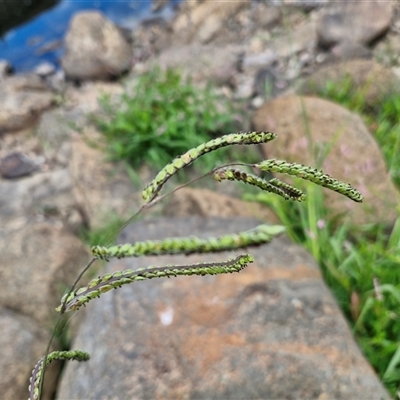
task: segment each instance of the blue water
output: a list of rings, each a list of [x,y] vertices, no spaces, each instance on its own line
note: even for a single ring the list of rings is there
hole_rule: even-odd
[[[30,71],[43,61],[47,61],[59,67],[60,59],[63,53],[62,40],[69,25],[70,19],[77,11],[94,9],[102,11],[113,22],[125,28],[134,29],[141,20],[155,16],[170,18],[173,14],[173,8],[180,0],[172,0],[166,8],[160,13],[151,13],[151,0],[140,1],[118,0],[62,0],[53,8],[44,12],[32,20],[6,33],[0,41],[0,59],[5,59],[10,62],[16,72]]]

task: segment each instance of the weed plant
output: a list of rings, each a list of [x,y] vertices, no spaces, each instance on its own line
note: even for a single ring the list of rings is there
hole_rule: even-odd
[[[210,275],[239,272],[254,260],[250,254],[241,254],[227,261],[180,265],[152,266],[143,269],[118,271],[99,276],[89,281],[87,285],[77,288],[84,274],[91,269],[92,265],[99,259],[107,261],[111,258],[134,257],[149,255],[207,253],[229,250],[266,243],[285,229],[281,226],[261,225],[249,231],[225,235],[220,237],[204,239],[195,237],[169,238],[163,240],[138,242],[119,245],[109,245],[112,238],[102,245],[91,246],[92,257],[62,298],[60,304],[56,309],[59,313],[59,318],[53,332],[53,338],[59,334],[59,328],[64,329],[65,313],[73,312],[107,292],[125,285],[148,279],[186,275]],[[287,174],[333,190],[357,202],[362,202],[362,195],[348,184],[337,180],[319,170],[302,165],[281,160],[270,159],[254,164],[248,164],[237,162],[217,167],[200,177],[213,176],[216,181],[228,180],[239,181],[280,196],[286,200],[303,201],[305,196],[301,190],[276,178],[265,179],[247,172],[243,168],[257,170],[261,172]],[[171,193],[161,194],[167,181],[195,161],[206,154],[235,144],[246,145],[265,143],[275,139],[276,135],[270,132],[243,132],[230,134],[205,142],[185,152],[166,165],[142,191],[143,205],[135,215],[123,225],[128,225],[132,219]],[[34,367],[30,381],[29,392],[31,400],[40,399],[47,365],[56,359],[86,361],[90,358],[88,353],[78,350],[72,350],[49,352],[53,340],[49,341],[45,355]],[[235,168],[240,165],[242,169]]]

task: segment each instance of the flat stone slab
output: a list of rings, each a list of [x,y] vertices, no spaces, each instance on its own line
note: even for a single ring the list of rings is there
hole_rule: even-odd
[[[184,277],[139,282],[107,293],[89,303],[72,347],[91,353],[91,360],[85,363],[68,363],[58,394],[58,399],[278,399],[335,399],[366,398],[389,398],[372,369],[361,353],[334,299],[322,280],[318,267],[308,253],[282,236],[265,245],[236,251],[208,255],[170,256],[122,259],[107,263],[107,272],[153,265],[178,264],[224,260],[247,251],[255,257],[255,262],[239,273],[229,275]],[[259,222],[246,218],[206,218],[193,217],[143,221],[128,227],[119,239],[121,243],[176,236],[194,235],[205,237],[243,231],[255,227]]]

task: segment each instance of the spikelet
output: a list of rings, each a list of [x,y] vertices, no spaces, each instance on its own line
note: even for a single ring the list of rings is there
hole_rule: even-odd
[[[284,192],[291,200],[304,201],[306,197],[306,195],[299,189],[287,183],[282,181],[277,178],[273,178],[269,180],[269,183]]]
[[[170,163],[165,166],[142,192],[142,198],[147,202],[153,200],[161,189],[165,182],[177,172],[191,163],[201,156],[210,152],[226,146],[238,144],[243,145],[266,143],[274,139],[276,135],[270,132],[242,132],[238,133],[234,133],[222,136],[202,144],[188,151],[182,155],[177,157]]]
[[[40,391],[40,386],[44,367],[45,367],[55,360],[68,360],[85,361],[89,360],[90,356],[88,353],[82,351],[76,350],[71,350],[69,351],[56,351],[49,353],[46,359],[46,366],[43,365],[45,357],[41,358],[32,370],[32,374],[30,378],[29,391],[29,400],[35,400],[39,399]]]
[[[357,202],[362,202],[363,198],[362,194],[356,189],[349,184],[335,179],[319,170],[301,164],[291,163],[281,160],[270,159],[254,165],[256,167],[263,171],[282,173],[285,173],[309,181],[337,192]]]
[[[60,312],[65,302],[65,312],[70,311],[77,310],[94,298],[98,297],[103,293],[133,282],[156,278],[169,277],[175,277],[183,275],[191,276],[192,275],[214,275],[218,274],[238,272],[245,268],[248,263],[255,261],[251,255],[245,254],[225,262],[203,263],[176,266],[172,265],[157,267],[152,266],[143,269],[118,271],[113,273],[106,274],[90,281],[88,285],[77,290],[69,294],[67,299],[63,296],[60,306],[55,310]]]
[[[94,246],[90,249],[94,257],[104,259],[114,258],[135,257],[151,255],[176,254],[207,253],[229,250],[252,245],[258,245],[269,242],[275,236],[283,232],[286,229],[282,226],[261,225],[251,230],[235,234],[225,235],[225,236],[203,239],[195,237],[168,238],[163,240],[138,242],[131,244],[116,245],[110,247],[98,246]]]
[[[214,179],[218,181],[227,180],[236,181],[240,181],[251,185],[256,186],[263,190],[276,194],[282,197],[286,200],[294,200],[301,201],[305,199],[304,193],[300,190],[275,178],[268,181],[255,175],[247,173],[243,171],[237,169],[231,168],[226,168],[218,170],[214,173]]]

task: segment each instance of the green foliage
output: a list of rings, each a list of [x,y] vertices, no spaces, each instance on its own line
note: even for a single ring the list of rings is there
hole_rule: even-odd
[[[158,171],[173,158],[191,148],[211,139],[214,134],[233,130],[233,123],[232,110],[227,101],[220,97],[208,86],[201,90],[192,84],[189,79],[184,79],[179,72],[172,70],[163,71],[159,68],[155,68],[139,77],[136,83],[129,92],[124,92],[119,105],[113,105],[107,96],[100,101],[107,117],[102,119],[97,118],[96,123],[108,142],[106,147],[112,160],[124,160],[132,167],[138,169],[145,161]],[[214,165],[218,158],[216,157],[202,164],[207,166]]]
[[[394,395],[400,384],[400,349],[399,345],[400,327],[400,217],[391,231],[379,224],[363,227],[353,227],[347,224],[339,224],[334,218],[328,219],[328,211],[324,204],[323,194],[320,187],[310,186],[305,189],[307,194],[305,202],[301,203],[297,202],[293,203],[285,202],[281,198],[262,193],[255,196],[247,196],[248,199],[257,200],[272,207],[287,230],[287,234],[296,242],[304,246],[313,256],[321,267],[325,280],[335,296],[353,328],[354,334],[365,354],[390,392]],[[298,181],[297,186],[301,185]]]

